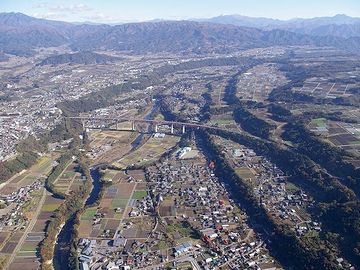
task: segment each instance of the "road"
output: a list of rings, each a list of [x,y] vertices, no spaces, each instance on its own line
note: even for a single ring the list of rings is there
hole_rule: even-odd
[[[27,237],[29,232],[31,232],[34,226],[41,211],[43,204],[44,204],[47,193],[46,189],[43,187],[42,197],[41,198],[39,202],[36,210],[33,217],[30,222],[26,228],[24,233],[20,239],[16,247],[10,257],[5,268],[6,270],[9,267],[15,258],[20,249]]]
[[[201,270],[201,268],[196,261],[193,256],[195,254],[200,254],[196,251],[192,252],[193,253],[182,255],[184,256],[179,256],[173,259],[167,261],[163,263],[157,265],[153,265],[143,268],[140,269],[145,270],[150,270],[159,269],[163,269],[164,265],[168,264],[172,262],[182,262],[189,261],[196,270]]]

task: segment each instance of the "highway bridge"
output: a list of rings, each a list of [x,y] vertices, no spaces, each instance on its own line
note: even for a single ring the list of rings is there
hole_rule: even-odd
[[[182,133],[185,133],[187,128],[198,129],[210,129],[228,131],[227,129],[215,126],[209,125],[205,125],[200,123],[178,122],[179,121],[156,120],[137,118],[112,117],[84,117],[78,116],[80,117],[67,117],[70,119],[81,120],[83,124],[84,129],[87,128],[101,128],[101,126],[95,127],[96,126],[87,125],[87,123],[94,123],[98,122],[103,123],[110,123],[107,125],[116,125],[116,130],[118,130],[118,123],[125,122],[131,122],[131,131],[136,131],[136,123],[146,123],[154,126],[154,132],[158,132],[159,126],[169,126],[171,131],[169,133],[174,134],[175,127],[180,127]]]

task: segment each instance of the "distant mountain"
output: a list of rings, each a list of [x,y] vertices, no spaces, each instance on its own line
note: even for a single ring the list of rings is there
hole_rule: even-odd
[[[104,64],[118,60],[120,60],[120,58],[109,56],[107,55],[90,52],[77,52],[79,53],[57,55],[48,57],[39,63],[38,65],[51,65],[56,66],[54,65],[69,64]]]
[[[229,24],[239,26],[241,26],[259,28],[274,28],[272,27],[276,25],[280,26],[283,22],[284,21],[274,19],[259,17],[251,17],[239,15],[223,15],[219,16],[207,19],[195,19],[195,21],[204,22],[209,22],[221,24]]]
[[[355,18],[340,14],[332,17],[322,17],[307,19],[278,20],[266,18],[257,18],[238,15],[225,15],[207,19],[199,19],[198,21],[233,25],[259,28],[265,30],[281,29],[298,33],[319,36],[331,36],[347,38],[354,37],[360,37],[360,18]]]
[[[8,60],[8,56],[1,52],[0,53],[0,62],[3,61],[4,61]]]
[[[31,54],[36,48],[68,45],[76,51],[113,50],[135,53],[155,53],[159,52],[190,53],[232,52],[241,49],[282,45],[303,45],[332,46],[354,52],[360,52],[360,45],[359,38],[353,37],[347,39],[329,35],[322,37],[318,35],[314,36],[310,35],[306,32],[302,33],[270,27],[269,25],[282,24],[282,21],[260,18],[245,18],[248,22],[252,21],[252,27],[257,22],[257,27],[264,29],[209,22],[179,21],[163,21],[125,24],[112,26],[106,25],[93,25],[85,24],[81,25],[33,18],[19,13],[0,13],[0,51],[10,54],[23,55]],[[51,61],[73,61],[67,55]]]
[[[28,55],[32,54],[34,49],[42,47],[53,47],[62,45],[68,43],[70,39],[75,38],[84,34],[94,33],[99,29],[103,29],[111,26],[101,25],[96,26],[88,25],[76,25],[64,22],[40,19],[35,18],[19,13],[0,13],[0,51],[11,54],[18,55]]]

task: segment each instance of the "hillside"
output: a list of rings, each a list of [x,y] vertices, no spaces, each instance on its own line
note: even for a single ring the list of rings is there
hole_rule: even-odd
[[[323,17],[307,19],[278,20],[266,18],[257,18],[238,15],[224,15],[206,19],[197,20],[199,21],[248,27],[253,27],[265,30],[270,30],[279,29],[302,34],[306,34],[316,36],[328,36],[348,38],[355,37],[360,37],[360,18],[355,18],[340,14],[332,17]]]
[[[44,65],[50,65],[73,64],[105,64],[109,62],[114,62],[115,60],[119,60],[119,58],[109,56],[101,54],[90,52],[77,52],[79,53],[67,54],[63,54],[59,55],[51,56],[45,59],[38,64],[39,65],[43,66]]]
[[[304,45],[331,46],[357,53],[360,52],[360,44],[358,36],[347,39],[341,37],[325,36],[326,37],[308,35],[307,33],[295,33],[290,31],[279,29],[264,30],[248,27],[206,22],[180,21],[169,21],[123,24],[114,26],[104,25],[82,25],[38,19],[17,13],[0,13],[0,51],[11,54],[20,55],[28,55],[33,53],[36,48],[68,45],[74,50],[80,51],[109,50],[124,51],[137,54],[165,52],[178,53],[195,53],[199,54],[216,52],[227,53],[250,48],[283,45]]]

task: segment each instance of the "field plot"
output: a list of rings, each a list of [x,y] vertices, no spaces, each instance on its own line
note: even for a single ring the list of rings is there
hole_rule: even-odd
[[[53,198],[50,194],[46,194],[44,198],[44,202],[39,209],[40,211],[34,224],[30,232],[27,233],[26,237],[20,247],[15,259],[11,264],[9,269],[20,269],[16,267],[22,267],[25,269],[37,269],[38,265],[37,249],[40,243],[45,237],[45,229],[47,222],[49,222],[52,216],[54,211],[59,207],[63,200]],[[19,234],[14,240],[10,241],[10,245],[13,241],[18,243],[21,236]],[[36,204],[36,209],[40,205]],[[11,249],[15,247],[10,246]]]
[[[8,181],[6,185],[5,185],[0,189],[2,194],[6,195],[18,190],[20,188],[27,185],[32,184],[36,179],[42,179],[49,173],[52,168],[52,162],[56,159],[58,155],[53,155],[51,156],[44,156],[39,159],[37,163],[27,170],[15,176]]]
[[[125,157],[115,162],[114,165],[119,167],[123,169],[131,165],[139,165],[154,161],[160,157],[164,153],[174,146],[179,141],[179,137],[173,136],[166,136],[163,138],[156,138],[152,137],[147,140],[143,145],[134,151],[130,153]]]
[[[240,76],[237,86],[238,91],[237,91],[236,95],[240,98],[244,100],[248,100],[263,101],[267,98],[271,91],[275,88],[285,84],[287,80],[283,73],[281,72],[275,64],[265,64],[256,66]]]
[[[236,169],[236,173],[243,179],[245,180],[249,180],[253,179],[255,175],[254,174],[252,170],[251,170],[247,167],[241,167]]]
[[[126,154],[131,148],[131,143],[136,137],[138,133],[126,131],[92,131],[90,134],[91,143],[90,144],[91,150],[88,154],[89,157],[94,160],[94,163],[110,163]]]
[[[39,263],[36,258],[24,258],[16,257],[12,264],[10,265],[9,270],[20,270],[18,269],[25,270],[31,270],[38,269],[39,265]]]
[[[334,98],[348,96],[352,94],[347,90],[354,88],[359,87],[359,85],[353,84],[347,84],[341,83],[341,81],[337,82],[329,81],[331,79],[314,77],[314,78],[307,79],[302,87],[294,88],[293,87],[293,91],[302,93],[310,95],[317,97],[326,98]]]
[[[102,238],[109,239],[113,238],[114,234],[118,228],[121,221],[124,215],[127,211],[127,207],[134,196],[139,197],[144,196],[145,190],[135,191],[137,183],[129,183],[124,179],[105,188],[104,194],[98,207],[92,207],[85,210],[81,217],[79,232],[81,237]],[[115,171],[111,171],[107,174],[116,175]]]
[[[210,122],[211,124],[212,125],[223,128],[236,130],[237,129],[237,125],[233,118],[232,113],[230,113],[224,114],[226,113],[219,115],[212,115],[211,118]]]
[[[81,179],[81,175],[77,170],[77,163],[73,162],[68,165],[64,171],[54,183],[55,188],[60,191],[68,195],[70,191],[77,190],[82,184],[83,186],[83,182]]]
[[[309,129],[314,132],[323,136],[323,138],[330,142],[334,145],[342,148],[355,154],[360,155],[360,124],[352,124],[348,123],[331,121],[321,118],[317,119],[313,119],[308,126]],[[354,166],[358,167],[358,162],[354,159]]]

